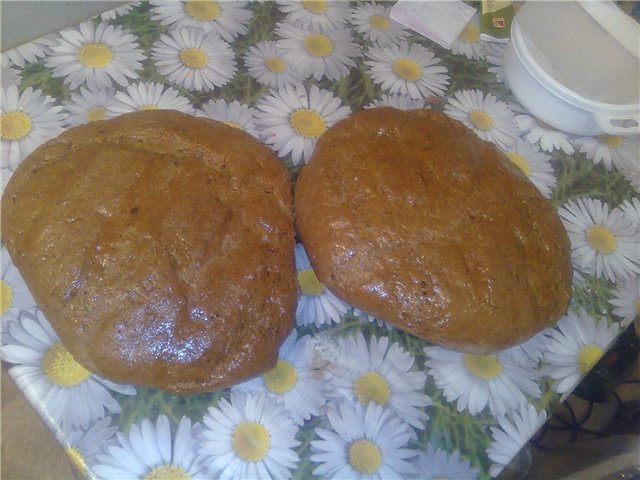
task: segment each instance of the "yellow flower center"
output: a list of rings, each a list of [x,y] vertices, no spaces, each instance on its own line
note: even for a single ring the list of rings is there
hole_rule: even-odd
[[[102,43],[92,42],[94,43],[87,43],[82,46],[78,52],[78,58],[81,64],[87,67],[98,69],[104,68],[111,64],[113,57],[113,52],[108,46]]]
[[[320,282],[312,269],[307,269],[299,272],[297,276],[298,283],[302,292],[307,295],[311,295],[314,296],[319,295],[324,292],[325,288],[326,288],[324,284]]]
[[[586,375],[603,355],[603,351],[600,347],[593,345],[588,345],[581,349],[578,355],[578,365],[582,375]]]
[[[294,387],[298,378],[298,374],[292,363],[286,360],[279,359],[276,365],[277,366],[262,376],[268,389],[273,392],[279,394],[284,394]]]
[[[261,423],[241,423],[235,429],[232,440],[233,448],[238,455],[245,460],[253,462],[259,461],[266,455],[270,448],[270,436],[268,431]]]
[[[236,122],[229,121],[225,121],[224,124],[233,128],[243,130],[242,126]]]
[[[153,468],[148,474],[143,477],[143,480],[190,480],[191,476],[182,468],[178,466],[168,464]]]
[[[327,128],[325,120],[320,114],[312,110],[306,109],[301,109],[291,113],[290,122],[297,134],[311,138],[318,138],[325,132]]]
[[[217,19],[221,12],[220,7],[217,2],[209,0],[188,0],[185,7],[186,13],[192,18],[199,21],[211,21]]]
[[[97,106],[92,108],[87,112],[87,119],[91,122],[95,121],[104,120],[106,119],[106,108],[104,107]]]
[[[87,465],[83,455],[82,456],[81,452],[74,447],[66,447],[65,451],[71,462],[77,469],[80,473],[84,475],[87,471]]]
[[[473,43],[477,42],[480,38],[480,31],[478,27],[473,23],[469,23],[461,33],[460,38],[463,42]]]
[[[328,8],[328,2],[324,0],[302,0],[302,4],[305,9],[315,14],[321,14],[326,12]]]
[[[606,227],[599,225],[593,225],[587,229],[586,234],[587,240],[591,247],[601,253],[609,254],[615,251],[617,247],[617,242],[612,232]]]
[[[204,68],[208,63],[208,57],[205,52],[198,48],[186,48],[181,51],[180,56],[180,60],[187,66],[191,68],[198,69]]]
[[[524,172],[527,177],[531,174],[531,167],[529,163],[525,157],[516,152],[507,152],[506,155],[511,161],[513,163],[517,166]]]
[[[386,31],[390,27],[390,23],[389,19],[383,16],[379,15],[372,15],[369,20],[372,27],[377,30]]]
[[[308,34],[304,39],[304,46],[307,52],[311,55],[317,57],[326,57],[331,55],[334,49],[333,41],[328,36],[321,34]]]
[[[0,315],[4,315],[8,310],[11,306],[13,302],[13,292],[11,287],[8,283],[3,280],[0,280]]]
[[[477,128],[481,130],[490,130],[493,126],[493,119],[491,115],[483,111],[475,110],[469,113],[469,118],[472,124]]]
[[[397,59],[393,65],[394,71],[399,77],[405,80],[410,81],[416,81],[420,78],[422,74],[422,70],[420,66],[414,61],[410,59]]]
[[[382,456],[380,450],[376,444],[368,440],[362,439],[352,443],[349,449],[349,460],[352,467],[359,472],[366,475],[371,475],[378,470],[382,462]]]
[[[31,131],[33,126],[30,118],[26,113],[19,111],[10,111],[12,112],[3,113],[0,117],[0,137],[6,141],[14,141],[19,140],[27,136]]]
[[[359,377],[355,383],[353,388],[356,396],[361,403],[366,405],[371,401],[373,401],[380,405],[386,405],[389,400],[391,392],[385,379],[379,374],[375,372],[367,372]]]
[[[502,372],[502,367],[497,357],[493,355],[478,355],[464,354],[464,364],[468,371],[477,377],[484,380],[491,380],[497,378]]]
[[[62,344],[59,342],[49,348],[44,357],[42,364],[43,371],[47,378],[54,384],[59,386],[70,387],[77,385],[87,379],[92,374],[79,364]]]
[[[138,106],[138,111],[158,110],[160,109],[160,107],[156,105],[150,104],[146,104],[148,105],[143,105],[139,107]]]
[[[287,69],[285,62],[281,58],[275,57],[268,57],[265,62],[265,65],[268,70],[275,73],[284,73]]]
[[[623,144],[624,140],[623,137],[614,135],[600,135],[596,137],[599,142],[613,149],[619,148]]]

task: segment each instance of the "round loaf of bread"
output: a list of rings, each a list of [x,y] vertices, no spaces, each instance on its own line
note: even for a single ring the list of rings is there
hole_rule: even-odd
[[[114,381],[155,387],[174,392],[197,392],[229,386],[275,367],[280,346],[292,328],[296,297],[291,178],[269,149],[243,131],[218,122],[166,110],[138,112],[73,128],[37,149],[18,168],[7,186],[2,203],[2,236],[12,258],[25,279],[37,303],[75,359],[89,371]]]
[[[559,319],[566,309],[571,295],[570,243],[555,208],[537,190],[524,174],[491,144],[480,139],[460,123],[432,110],[403,112],[389,107],[361,111],[335,125],[320,138],[309,164],[303,168],[296,185],[295,205],[298,230],[318,278],[336,295],[356,307],[431,342],[468,353],[481,354],[494,352],[522,342]]]

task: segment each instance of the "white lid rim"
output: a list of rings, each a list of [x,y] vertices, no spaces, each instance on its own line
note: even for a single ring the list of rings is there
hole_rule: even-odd
[[[593,113],[600,112],[605,112],[618,115],[633,115],[637,116],[640,112],[640,103],[618,104],[613,104],[599,101],[591,100],[570,89],[551,76],[539,63],[532,55],[527,47],[517,22],[517,17],[515,17],[512,23],[511,30],[511,40],[516,54],[524,67],[543,87],[563,100],[575,106]]]

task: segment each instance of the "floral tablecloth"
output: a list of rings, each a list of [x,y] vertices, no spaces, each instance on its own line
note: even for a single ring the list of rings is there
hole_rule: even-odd
[[[2,251],[2,357],[12,377],[61,442],[73,463],[88,477],[164,479],[173,478],[487,478],[498,475],[540,427],[563,396],[567,396],[639,311],[640,231],[640,166],[638,137],[575,137],[538,122],[509,94],[502,71],[503,44],[480,41],[477,15],[448,50],[390,20],[391,3],[339,2],[281,0],[276,2],[132,2],[94,19],[2,54],[1,134],[3,188],[20,161],[38,145],[73,125],[143,109],[170,108],[227,122],[265,141],[294,174],[308,161],[320,134],[354,110],[389,105],[402,109],[439,108],[500,148],[557,207],[571,238],[575,293],[568,313],[556,325],[519,346],[489,357],[465,355],[426,343],[344,304],[316,279],[302,245],[295,248],[299,293],[295,330],[282,346],[275,370],[231,389],[194,395],[172,395],[158,390],[115,384],[88,372],[71,357],[39,310],[4,247]]]

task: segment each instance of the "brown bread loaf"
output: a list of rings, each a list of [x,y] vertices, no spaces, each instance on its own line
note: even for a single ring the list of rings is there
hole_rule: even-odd
[[[566,309],[571,293],[570,243],[553,205],[542,197],[527,177],[490,143],[483,141],[460,123],[432,110],[405,112],[387,107],[360,111],[335,125],[320,138],[310,163],[304,167],[296,185],[295,204],[298,229],[319,280],[341,299],[402,329],[440,345],[470,353],[489,353],[520,343],[559,319]]]
[[[275,367],[279,347],[292,328],[296,296],[293,249],[294,242],[290,175],[269,149],[244,132],[221,123],[170,111],[145,111],[73,128],[37,149],[18,168],[7,187],[2,200],[2,238],[41,309],[76,360],[92,372],[115,381],[156,387],[175,392],[195,392],[225,387]]]

